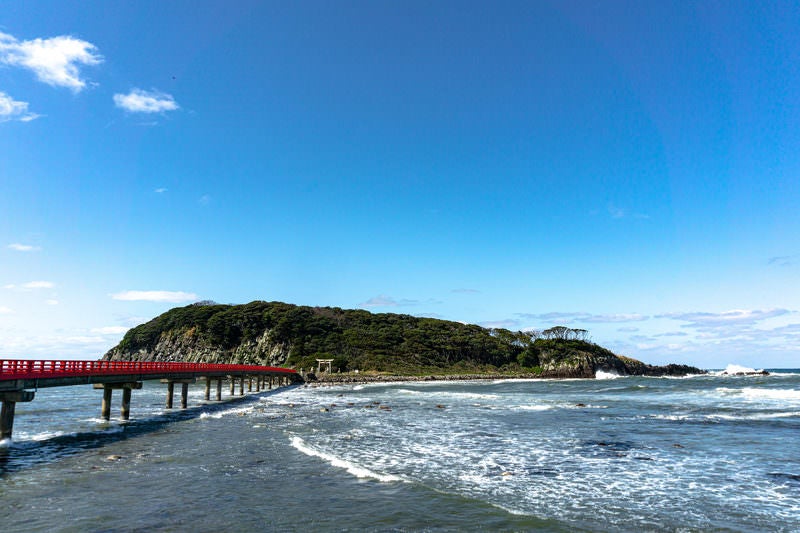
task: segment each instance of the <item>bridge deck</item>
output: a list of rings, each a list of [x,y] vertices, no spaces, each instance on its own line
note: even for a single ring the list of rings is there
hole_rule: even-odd
[[[250,376],[266,375],[271,376],[294,376],[298,373],[292,369],[266,366],[199,363],[174,363],[123,361],[81,361],[59,360],[0,360],[0,391],[100,383],[128,382],[163,379],[188,379],[201,377]]]

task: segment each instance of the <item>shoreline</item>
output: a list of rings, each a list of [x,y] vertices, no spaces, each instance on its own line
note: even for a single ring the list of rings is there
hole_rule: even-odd
[[[306,381],[306,385],[330,385],[376,383],[409,382],[463,381],[488,380],[500,380],[513,379],[528,380],[533,379],[540,380],[553,379],[532,373],[526,374],[501,374],[452,374],[414,376],[410,375],[378,375],[364,374],[360,375],[348,374],[324,374],[314,380]],[[583,378],[587,379],[597,379],[595,378]]]

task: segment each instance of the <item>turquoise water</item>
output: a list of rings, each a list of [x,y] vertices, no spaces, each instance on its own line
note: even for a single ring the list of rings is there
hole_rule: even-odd
[[[3,531],[252,530],[333,530],[686,531],[800,531],[800,371],[753,377],[708,376],[679,379],[629,377],[604,380],[431,382],[293,388],[255,394],[230,403],[202,405],[203,385],[192,386],[189,410],[164,411],[165,386],[151,382],[133,393],[131,422],[98,420],[101,392],[84,387],[39,390],[33,403],[18,404],[14,440],[0,452],[0,516]],[[118,391],[112,408],[118,413]]]

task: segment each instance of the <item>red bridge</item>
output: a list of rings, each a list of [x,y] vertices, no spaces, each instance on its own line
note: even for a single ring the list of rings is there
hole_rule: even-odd
[[[230,379],[230,395],[235,395],[235,381],[239,381],[239,395],[244,395],[244,382],[248,379],[248,391],[252,391],[253,380],[256,379],[256,392],[265,387],[272,388],[274,384],[279,386],[303,380],[294,369],[252,365],[236,365],[197,363],[174,363],[117,361],[4,360],[0,360],[0,399],[2,406],[0,413],[0,439],[11,438],[16,403],[33,401],[37,388],[93,384],[95,388],[104,390],[100,416],[108,421],[113,389],[123,390],[121,413],[122,420],[129,419],[131,393],[132,389],[140,389],[144,380],[160,380],[168,385],[166,407],[172,409],[174,384],[182,383],[181,407],[186,409],[189,383],[193,383],[198,379],[205,379],[205,400],[210,400],[211,381],[216,380],[216,400],[221,401],[222,379]]]

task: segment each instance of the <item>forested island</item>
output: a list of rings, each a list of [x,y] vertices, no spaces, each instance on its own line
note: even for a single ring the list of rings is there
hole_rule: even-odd
[[[279,302],[256,301],[242,305],[224,305],[211,302],[201,302],[173,309],[128,331],[120,343],[104,355],[105,360],[198,362],[284,366],[308,370],[316,368],[318,359],[332,359],[332,371],[338,374],[358,371],[360,376],[487,375],[521,375],[548,378],[592,378],[600,371],[629,375],[682,375],[704,373],[700,369],[684,365],[653,366],[616,354],[590,341],[586,330],[557,326],[541,331],[513,331],[430,318],[327,307],[300,306]]]

